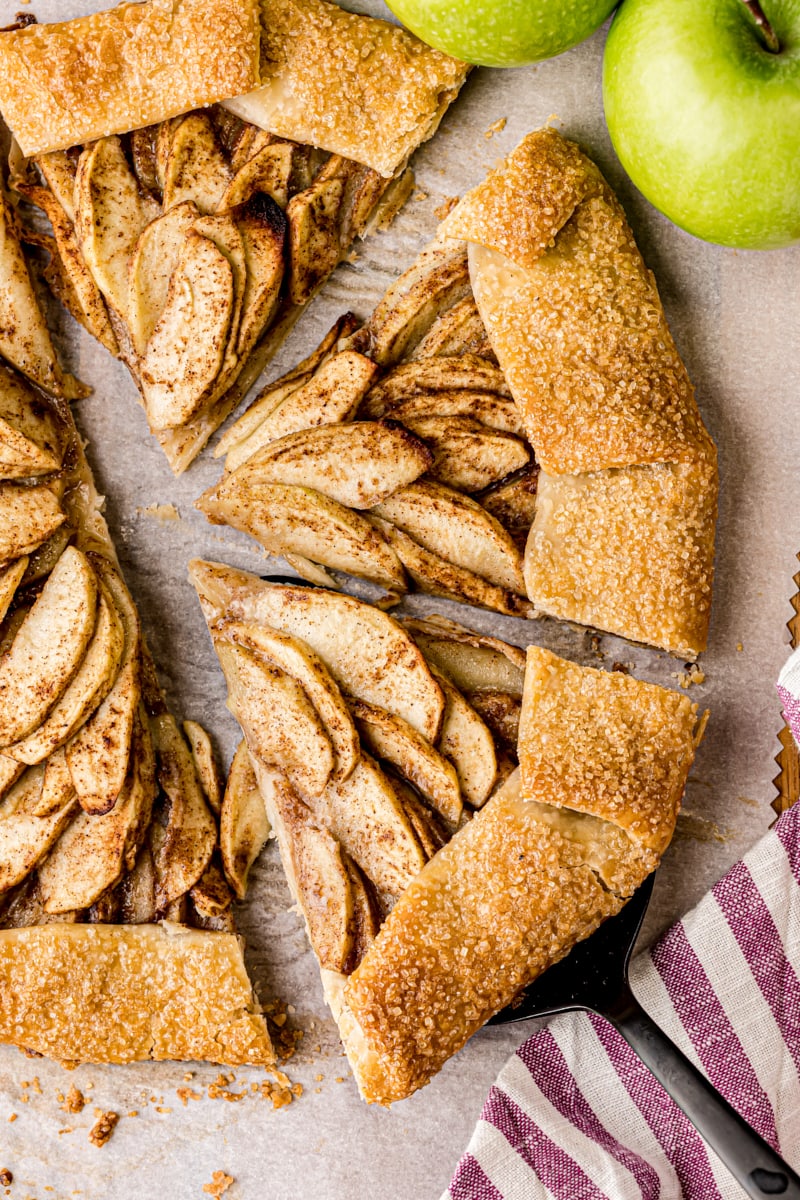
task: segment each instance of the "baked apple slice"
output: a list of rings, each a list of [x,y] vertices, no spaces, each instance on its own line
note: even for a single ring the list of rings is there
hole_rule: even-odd
[[[246,743],[242,741],[234,754],[220,812],[220,850],[226,878],[238,899],[244,900],[250,870],[268,838],[270,826]]]
[[[358,757],[359,739],[348,707],[337,684],[321,659],[309,646],[297,638],[279,632],[260,622],[226,620],[214,628],[217,635],[251,651],[299,683],[309,698],[332,746],[334,757],[332,778],[342,780],[346,779],[355,767]]]
[[[350,596],[308,588],[272,584],[222,564],[193,560],[190,564],[190,577],[201,599],[207,621],[227,617],[264,623],[307,644],[319,657],[344,693],[395,712],[431,741],[436,738],[441,722],[444,700],[421,652],[399,624],[385,613]],[[370,657],[365,659],[361,647],[366,640],[370,646]]]
[[[275,483],[312,488],[340,504],[359,510],[370,509],[417,479],[433,466],[434,457],[427,445],[406,428],[390,423],[359,421],[313,427],[283,436],[265,446],[245,462],[231,478],[244,485]]]

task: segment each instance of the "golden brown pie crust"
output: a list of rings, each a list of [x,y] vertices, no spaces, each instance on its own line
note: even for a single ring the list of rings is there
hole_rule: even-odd
[[[469,240],[470,277],[477,305],[541,466],[535,516],[526,551],[526,585],[531,602],[543,613],[584,623],[692,658],[705,648],[709,621],[718,484],[715,448],[702,422],[690,380],[670,333],[652,273],[646,268],[621,206],[593,162],[551,128],[531,133],[494,173],[465,196],[440,227],[441,235]]]
[[[425,45],[411,34],[387,22],[349,12],[325,0],[263,0],[262,87],[225,105],[238,115],[278,135],[304,142],[365,164],[387,177],[393,175],[420,143],[431,137],[470,70],[465,64]]]
[[[654,866],[670,842],[687,773],[694,758],[697,708],[686,696],[617,671],[610,672],[579,666],[537,646],[528,649],[519,743],[522,790],[525,799],[593,815],[622,828]]]
[[[275,1060],[264,1020],[257,1008],[244,964],[241,943],[235,935],[166,924],[128,926],[52,924],[0,931],[0,1040],[54,1058],[73,1061],[122,1063],[151,1059],[205,1060],[225,1064],[271,1064]]]
[[[248,91],[259,84],[260,14],[258,0],[149,0],[145,3],[128,3],[64,23],[27,27],[0,34],[0,107],[25,156],[61,149],[111,134],[127,132]]]
[[[632,640],[659,645],[690,660],[705,648],[711,607],[718,475],[715,450],[709,439],[694,461],[656,464],[573,475],[539,474],[536,513],[526,547],[524,566],[526,589],[540,612],[624,635]]]

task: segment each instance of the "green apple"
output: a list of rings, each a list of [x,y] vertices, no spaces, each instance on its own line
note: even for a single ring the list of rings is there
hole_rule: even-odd
[[[513,67],[552,57],[569,49],[594,33],[611,13],[618,0],[387,0],[389,7],[409,29],[427,43],[456,57],[473,64],[497,67]]]
[[[733,247],[764,249],[780,247],[800,239],[800,0],[748,0],[624,0],[611,26],[605,50],[603,88],[605,111],[612,142],[627,173],[646,198],[680,227],[703,239]]]

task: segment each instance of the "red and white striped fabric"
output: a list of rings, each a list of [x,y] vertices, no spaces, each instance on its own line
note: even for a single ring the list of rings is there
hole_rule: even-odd
[[[738,1200],[744,1193],[611,1024],[598,1017],[577,1013],[560,1016],[527,1040],[503,1070],[488,1097],[476,1129],[443,1200]],[[800,803],[786,813],[743,861],[737,863],[692,912],[633,963],[631,985],[644,1007],[741,1114],[793,1166],[800,1170]],[[784,711],[800,743],[800,659],[789,687],[782,675]]]
[[[777,687],[787,722],[792,729],[796,740],[800,746],[800,648],[798,648],[787,661],[779,676]]]

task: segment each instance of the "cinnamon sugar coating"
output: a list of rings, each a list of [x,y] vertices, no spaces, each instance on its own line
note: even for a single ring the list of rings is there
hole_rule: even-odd
[[[248,91],[259,84],[260,14],[258,0],[149,0],[145,3],[128,3],[65,23],[29,26],[0,35],[0,109],[27,156],[65,148],[111,134],[127,132]]]
[[[609,190],[582,203],[558,236],[554,247],[532,267],[523,269],[491,249],[470,247],[472,284],[491,339],[522,416],[523,424],[545,471],[573,473],[654,462],[687,460],[693,456],[702,426],[688,375],[670,335],[653,277],[645,267],[618,203]]]
[[[0,930],[0,1040],[58,1059],[118,1063],[151,1059],[204,1060],[227,1064],[269,1064],[275,1061],[264,1017],[260,1013],[245,970],[240,942],[234,935],[163,925],[52,924]]]
[[[598,169],[581,152],[576,144],[565,139],[553,129],[545,128],[524,138],[499,167],[465,195],[439,226],[439,235],[480,244],[492,248],[524,267],[533,267],[544,253],[553,246],[556,237],[583,198],[601,190],[604,182]]]
[[[465,64],[425,45],[411,34],[387,22],[348,12],[325,0],[262,0],[263,28],[262,59],[262,86],[255,93],[227,104],[232,111],[278,135],[305,142],[365,164],[387,177],[393,175],[418,145],[433,134],[447,108],[464,81],[469,69]]]
[[[646,268],[621,205],[593,162],[551,128],[529,134],[500,168],[469,193],[440,228],[440,233],[472,242],[471,275],[476,301],[542,467],[552,473],[576,473],[638,463],[684,460],[692,456],[702,425],[689,378],[669,332],[653,274]]]

